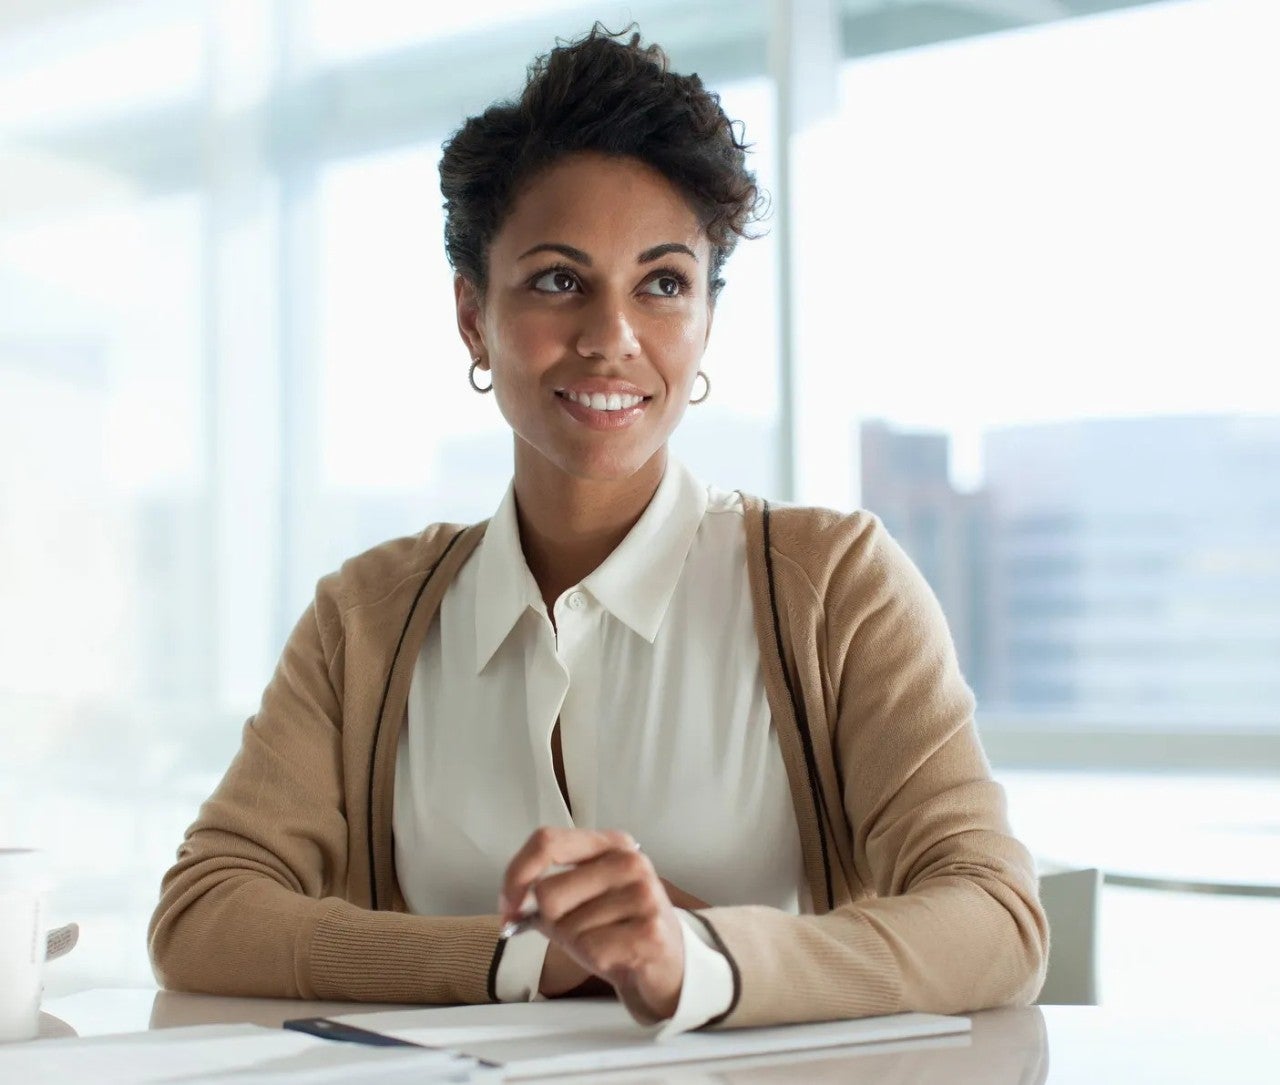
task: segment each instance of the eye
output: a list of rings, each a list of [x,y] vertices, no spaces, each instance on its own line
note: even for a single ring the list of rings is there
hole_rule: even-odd
[[[538,273],[531,282],[533,289],[547,293],[557,294],[571,292],[577,284],[576,276],[568,269],[563,267],[553,267]],[[548,283],[552,285],[542,285]]]
[[[687,292],[690,286],[690,281],[687,276],[675,269],[663,269],[650,279],[644,292],[658,296],[676,298]],[[647,288],[657,286],[656,291]]]

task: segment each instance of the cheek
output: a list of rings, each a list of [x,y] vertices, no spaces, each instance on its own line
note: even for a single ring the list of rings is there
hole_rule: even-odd
[[[543,375],[564,356],[563,331],[544,313],[506,311],[493,322],[493,333],[489,340],[493,349],[495,399],[503,418],[517,432],[529,437],[538,427],[536,420],[542,411],[541,392]]]
[[[704,320],[684,320],[659,330],[657,335],[651,340],[666,363],[669,379],[676,381],[689,381],[696,372],[704,352],[706,337],[706,324]]]
[[[547,313],[526,312],[510,316],[500,324],[496,339],[499,361],[519,379],[523,376],[535,375],[544,364],[550,364],[562,355],[567,335],[564,322]]]

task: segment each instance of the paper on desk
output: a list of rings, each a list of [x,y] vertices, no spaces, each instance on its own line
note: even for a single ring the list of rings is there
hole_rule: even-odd
[[[85,1081],[101,1085],[209,1085],[322,1085],[351,1081],[356,1072],[376,1078],[380,1085],[489,1082],[499,1079],[493,1071],[476,1068],[474,1061],[443,1052],[406,1048],[377,1048],[333,1042],[291,1031],[247,1025],[209,1025],[80,1039],[55,1039],[0,1046],[0,1081],[37,1085],[82,1085]]]
[[[968,1018],[914,1013],[780,1027],[685,1033],[659,1041],[635,1023],[621,1004],[611,1000],[560,1000],[543,1002],[452,1007],[346,1015],[335,1019],[367,1030],[432,1047],[443,1047],[502,1066],[506,1079],[780,1053],[968,1033],[971,1027]]]

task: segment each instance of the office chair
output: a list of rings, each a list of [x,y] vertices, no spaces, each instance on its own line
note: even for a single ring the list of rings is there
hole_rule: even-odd
[[[1050,948],[1047,977],[1036,1003],[1044,1005],[1097,1005],[1099,1001],[1098,984],[1098,922],[1102,875],[1098,869],[1082,869],[1043,874],[1039,880],[1041,903],[1050,924]]]

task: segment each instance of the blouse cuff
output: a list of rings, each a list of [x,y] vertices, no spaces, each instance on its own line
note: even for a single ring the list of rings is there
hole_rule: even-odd
[[[732,973],[726,958],[714,945],[700,923],[682,909],[676,909],[681,922],[684,956],[684,975],[677,1007],[671,1018],[656,1022],[642,1018],[633,1008],[631,1013],[638,1023],[647,1027],[654,1039],[662,1040],[697,1028],[730,1009],[734,991]]]
[[[537,930],[529,929],[513,936],[507,940],[495,977],[494,988],[498,1000],[503,1002],[536,1001],[544,1000],[538,990],[546,954],[550,943],[548,939]]]

